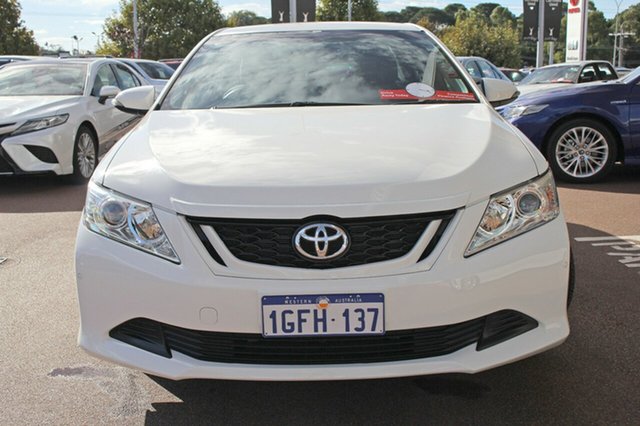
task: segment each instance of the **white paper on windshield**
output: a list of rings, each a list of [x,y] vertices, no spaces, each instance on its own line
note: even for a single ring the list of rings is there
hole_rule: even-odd
[[[435,94],[435,90],[430,86],[424,83],[419,82],[415,82],[407,85],[405,89],[409,94],[418,98],[430,98]]]

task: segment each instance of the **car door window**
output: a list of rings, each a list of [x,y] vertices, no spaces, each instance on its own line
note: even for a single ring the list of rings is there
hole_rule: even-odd
[[[490,78],[499,79],[500,77],[494,73],[490,66],[486,62],[482,61],[477,61],[479,68],[480,66],[481,73],[481,77],[486,78]]]
[[[128,69],[121,65],[116,65],[115,68],[118,80],[120,84],[119,85],[120,89],[125,90],[134,87],[141,85],[140,84],[136,77]]]
[[[102,65],[98,71],[92,90],[91,94],[94,96],[99,96],[100,89],[105,86],[113,86],[118,87],[118,83],[116,77],[111,69],[109,65]]]
[[[593,65],[588,65],[583,68],[583,69],[580,74],[579,81],[577,82],[581,83],[594,81],[598,80],[598,77],[596,73],[595,68]]]
[[[482,76],[481,72],[476,63],[476,61],[472,60],[467,62],[466,61],[465,67],[471,76],[475,78],[481,78]]]
[[[596,64],[600,77],[600,79],[605,80],[612,80],[617,79],[617,76],[612,68],[607,64]]]

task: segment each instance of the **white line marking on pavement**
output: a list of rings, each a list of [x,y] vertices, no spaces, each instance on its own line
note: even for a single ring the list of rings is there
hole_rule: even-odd
[[[633,253],[636,252],[640,252],[640,235],[630,235],[626,236],[587,237],[578,237],[574,238],[575,241],[591,243],[591,246],[596,247],[606,246],[610,250],[618,250],[616,251],[607,252],[608,257],[609,256],[615,257],[619,263],[629,268],[640,268],[640,253]]]

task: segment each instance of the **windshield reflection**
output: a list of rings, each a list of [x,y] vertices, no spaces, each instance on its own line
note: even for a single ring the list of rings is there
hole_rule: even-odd
[[[477,101],[469,87],[443,53],[427,35],[418,31],[312,31],[227,35],[214,37],[199,50],[180,75],[162,103],[162,109],[197,109],[257,106],[307,106],[326,104],[384,104],[405,102],[420,99],[407,93],[405,88],[411,83],[421,83],[433,89],[432,99],[444,102]]]

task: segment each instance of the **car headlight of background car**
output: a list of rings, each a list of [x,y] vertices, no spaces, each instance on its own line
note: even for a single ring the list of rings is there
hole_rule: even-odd
[[[12,135],[17,135],[31,132],[45,129],[61,125],[65,123],[69,119],[69,114],[60,114],[58,115],[50,116],[33,119],[27,121],[12,133]]]
[[[529,105],[507,106],[500,110],[500,114],[507,120],[514,119],[523,116],[537,113],[545,109],[549,105],[545,104],[538,105]]]
[[[83,211],[83,223],[90,230],[98,234],[171,261],[175,263],[181,262],[163,230],[150,204],[135,200],[102,187],[90,181],[85,207]]]
[[[491,198],[473,238],[465,252],[465,258],[490,247],[542,225],[556,218],[560,212],[556,187],[550,170],[544,175],[515,188],[493,196]]]

